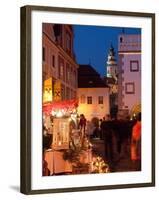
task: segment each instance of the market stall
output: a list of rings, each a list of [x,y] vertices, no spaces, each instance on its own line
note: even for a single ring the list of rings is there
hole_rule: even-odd
[[[74,175],[80,171],[80,173],[89,173],[91,168],[90,163],[91,165],[92,157],[91,145],[87,138],[82,136],[84,135],[81,132],[78,128],[78,119],[77,108],[78,104],[77,100],[67,100],[63,101],[59,101],[51,103],[45,104],[43,106],[43,123],[45,128],[50,131],[52,138],[51,144],[47,146],[47,148],[44,147],[44,159],[48,164],[47,166],[50,172],[50,175],[57,174],[73,173]]]

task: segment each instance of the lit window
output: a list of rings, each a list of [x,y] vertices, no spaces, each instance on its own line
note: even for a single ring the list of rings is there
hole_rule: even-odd
[[[59,55],[59,58],[58,63],[59,61],[58,66],[59,66],[58,71],[58,78],[64,80],[64,61]]]
[[[98,99],[98,104],[103,104],[103,96],[99,96]]]
[[[61,62],[60,69],[60,77],[63,78],[63,64]]]
[[[93,97],[89,96],[87,98],[87,104],[92,104],[92,98]]]
[[[85,103],[85,95],[81,95],[81,102],[80,100],[81,104],[83,104]]]

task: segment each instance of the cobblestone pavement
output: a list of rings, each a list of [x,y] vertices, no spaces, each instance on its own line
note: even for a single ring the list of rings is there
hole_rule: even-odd
[[[139,162],[133,163],[132,162],[130,158],[130,142],[126,141],[125,141],[121,144],[120,153],[117,151],[117,147],[114,145],[112,149],[113,151],[113,156],[112,160],[108,161],[108,162],[110,169],[111,172],[125,172],[136,171],[140,170],[140,164]],[[100,156],[107,162],[107,160],[105,150],[105,144],[103,140],[98,139],[94,139],[91,141],[93,145],[93,152],[97,153]]]

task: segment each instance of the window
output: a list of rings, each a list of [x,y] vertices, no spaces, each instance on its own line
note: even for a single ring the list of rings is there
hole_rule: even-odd
[[[67,72],[68,84],[70,81],[70,69],[69,67]]]
[[[135,92],[135,86],[134,82],[128,82],[130,83],[125,83],[125,93],[128,94],[134,94]]]
[[[53,30],[55,38],[55,40],[59,46],[60,45],[62,48],[62,25],[60,24],[54,24],[53,26]]]
[[[67,62],[66,67],[66,82],[68,83],[70,78],[69,65]]]
[[[70,90],[67,86],[66,91],[66,99],[70,99]]]
[[[89,96],[87,98],[87,104],[92,104],[92,98],[93,97]]]
[[[60,76],[62,79],[64,74],[63,73],[64,68],[63,70],[63,63],[61,63],[60,68]]]
[[[81,104],[84,104],[85,102],[85,95],[81,95],[81,99],[80,100]]]
[[[103,104],[103,96],[99,96],[98,99],[98,104]]]
[[[71,66],[70,68],[69,78],[69,82],[73,87],[73,70]]]
[[[62,85],[61,92],[61,99],[64,100],[65,100],[65,87],[66,86]]]
[[[138,60],[133,60],[135,61],[130,61],[130,71],[133,72],[138,72],[139,70],[139,64]]]
[[[44,62],[45,60],[45,47],[43,47],[42,52],[42,58]]]
[[[76,71],[74,69],[73,74],[73,86],[76,87]]]
[[[68,31],[67,33],[66,31],[66,50],[70,52],[71,52],[71,36]]]
[[[121,36],[120,38],[120,43],[124,42],[123,41],[123,38]]]
[[[59,58],[58,63],[58,78],[64,80],[64,61],[59,55],[59,57],[58,60]]]
[[[56,56],[52,55],[52,60],[51,61],[52,67],[55,67],[55,57]]]

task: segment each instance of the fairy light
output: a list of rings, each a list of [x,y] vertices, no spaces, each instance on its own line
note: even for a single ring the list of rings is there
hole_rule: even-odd
[[[92,172],[97,173],[108,173],[109,172],[109,168],[108,164],[106,164],[102,158],[103,157],[96,156],[98,157],[93,157],[92,162]]]

